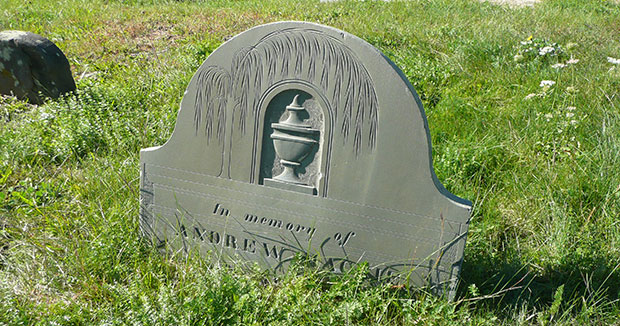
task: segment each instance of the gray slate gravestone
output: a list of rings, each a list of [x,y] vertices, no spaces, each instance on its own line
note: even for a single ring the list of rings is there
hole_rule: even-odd
[[[451,194],[440,184],[432,168],[429,130],[420,100],[402,72],[376,48],[351,34],[321,25],[299,22],[282,22],[255,27],[227,41],[209,56],[191,80],[183,98],[173,134],[163,146],[143,149],[141,155],[141,228],[159,244],[167,243],[174,248],[193,248],[237,261],[257,262],[265,268],[283,270],[297,252],[317,256],[326,268],[341,273],[360,261],[368,261],[372,277],[431,287],[434,292],[453,297],[462,260],[471,203]]]
[[[0,31],[0,94],[12,95],[35,104],[42,104],[45,97],[56,98],[65,93],[75,90],[76,86],[72,76],[68,60],[59,48],[52,42],[46,38],[30,32],[16,31]]]

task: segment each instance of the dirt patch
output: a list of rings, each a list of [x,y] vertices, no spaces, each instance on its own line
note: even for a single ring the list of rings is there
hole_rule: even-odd
[[[85,57],[94,60],[100,60],[105,57],[112,60],[118,60],[125,56],[135,57],[140,56],[156,57],[163,52],[185,42],[207,39],[226,40],[240,32],[257,24],[264,23],[272,20],[269,16],[261,15],[257,13],[240,13],[226,9],[219,10],[208,10],[186,14],[165,14],[152,10],[135,11],[135,15],[127,15],[112,18],[102,19],[98,27],[85,34],[84,38],[88,45],[83,48]]]

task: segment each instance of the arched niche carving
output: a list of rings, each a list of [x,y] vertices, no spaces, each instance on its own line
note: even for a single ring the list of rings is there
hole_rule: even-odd
[[[255,133],[254,137],[253,164],[251,182],[263,185],[273,186],[288,190],[311,194],[323,197],[327,196],[332,143],[333,139],[334,111],[331,104],[318,87],[310,83],[299,80],[284,80],[265,91],[260,100],[254,127]],[[297,172],[304,185],[280,184],[268,181],[283,171],[280,161],[281,159],[276,152],[272,135],[274,131],[272,125],[288,118],[286,107],[291,103],[295,96],[299,97],[299,104],[305,109],[301,118],[313,129],[318,130],[317,144],[306,157],[302,160]],[[307,187],[314,188],[313,192]]]

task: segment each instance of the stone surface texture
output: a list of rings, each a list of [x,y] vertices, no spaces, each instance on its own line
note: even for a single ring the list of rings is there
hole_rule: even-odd
[[[248,262],[281,272],[297,254],[316,256],[324,267],[337,273],[346,271],[359,262],[368,262],[372,277],[410,285],[427,286],[436,293],[453,297],[461,265],[472,203],[448,193],[435,176],[431,160],[431,143],[426,117],[418,96],[402,72],[382,53],[362,39],[334,28],[303,22],[281,22],[255,27],[230,39],[210,55],[192,78],[184,95],[173,134],[164,145],[141,150],[141,226],[144,233],[159,245],[214,254],[219,259],[237,263]]]
[[[12,95],[35,104],[41,104],[45,98],[58,98],[61,94],[75,90],[76,86],[71,73],[68,60],[59,48],[51,41],[37,34],[19,31],[1,31],[0,36],[0,94],[7,95]]]

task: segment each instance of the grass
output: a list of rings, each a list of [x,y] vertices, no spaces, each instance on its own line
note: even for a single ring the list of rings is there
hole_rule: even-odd
[[[620,324],[620,100],[620,67],[607,61],[607,57],[620,58],[620,6],[612,1],[544,1],[532,8],[512,8],[471,1],[349,1],[321,4],[310,1],[84,1],[0,0],[0,29],[30,30],[54,40],[68,57],[79,88],[76,94],[35,107],[11,98],[1,99],[0,111],[0,325],[245,324],[249,325],[336,324],[498,325],[597,325]],[[254,25],[281,20],[305,20],[330,25],[358,35],[383,51],[404,71],[424,103],[432,136],[434,166],[439,178],[451,192],[475,202],[458,294],[454,303],[417,291],[370,284],[364,277],[364,265],[344,275],[330,275],[313,267],[311,261],[300,259],[286,275],[275,279],[265,272],[230,268],[192,254],[161,254],[140,237],[138,226],[138,149],[163,144],[173,129],[180,100],[191,77],[205,57],[228,38]],[[559,69],[551,67],[572,58],[580,61]],[[544,46],[554,46],[554,53],[539,55]],[[556,82],[550,87],[539,87],[542,79]]]

